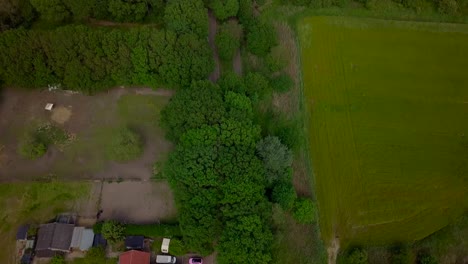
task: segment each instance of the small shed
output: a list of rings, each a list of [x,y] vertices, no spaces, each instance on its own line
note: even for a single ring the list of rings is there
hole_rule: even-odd
[[[166,238],[163,238],[162,244],[161,247],[161,252],[164,253],[169,253],[169,249],[170,239]]]
[[[95,234],[92,247],[97,247],[101,246],[105,248],[107,245],[107,243],[106,239],[101,235],[103,234]]]
[[[24,241],[27,240],[28,233],[29,227],[29,225],[23,225],[19,227],[16,236],[16,240]]]
[[[92,229],[84,229],[82,235],[81,242],[79,248],[82,251],[87,251],[92,247],[94,238],[94,233]]]
[[[54,105],[55,104],[49,103],[47,103],[45,107],[45,110],[50,111],[51,111]]]
[[[127,236],[125,239],[125,245],[126,249],[132,250],[133,249],[139,250],[143,249],[144,245],[144,236]]]
[[[74,224],[50,223],[40,226],[38,231],[36,249],[36,256],[41,257],[51,257],[60,252],[65,253],[69,252],[72,240],[74,228]]]

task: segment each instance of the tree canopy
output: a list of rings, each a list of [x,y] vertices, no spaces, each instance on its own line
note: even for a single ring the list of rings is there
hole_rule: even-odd
[[[177,33],[193,33],[197,34],[201,37],[206,37],[208,34],[208,16],[207,9],[205,8],[202,0],[192,0],[188,1],[184,0],[172,0],[168,2],[165,10],[164,19],[167,29],[175,31]]]
[[[141,27],[128,30],[93,28],[82,26],[66,26],[54,30],[44,31],[38,31],[18,29],[5,32],[0,35],[0,77],[6,85],[33,88],[51,85],[60,85],[64,88],[84,92],[89,94],[118,85],[146,85],[154,87],[161,85],[167,85],[171,87],[188,86],[192,80],[205,79],[212,70],[213,64],[211,53],[205,40],[201,39],[196,34],[184,34],[178,35],[171,31],[159,30],[148,27]]]

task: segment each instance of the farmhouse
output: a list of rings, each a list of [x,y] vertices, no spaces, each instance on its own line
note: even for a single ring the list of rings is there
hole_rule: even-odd
[[[119,257],[119,264],[149,264],[150,262],[150,253],[148,252],[144,252],[135,250],[131,250],[121,254]]]
[[[38,234],[36,249],[36,257],[51,257],[58,253],[66,253],[70,252],[70,247],[73,235],[74,228],[74,224],[54,223],[50,223],[48,224],[44,224],[39,227]]]

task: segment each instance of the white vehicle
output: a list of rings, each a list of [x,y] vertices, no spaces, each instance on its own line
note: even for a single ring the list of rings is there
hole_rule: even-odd
[[[165,264],[172,264],[176,263],[176,257],[169,255],[157,255],[156,258],[156,263]]]
[[[169,249],[170,239],[166,238],[163,238],[163,239],[161,247],[161,252],[163,253],[167,253],[165,254],[169,253]]]

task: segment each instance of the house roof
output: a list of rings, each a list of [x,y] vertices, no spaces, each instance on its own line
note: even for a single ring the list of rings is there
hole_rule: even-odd
[[[101,246],[105,247],[107,246],[107,242],[105,238],[100,234],[95,234],[93,243],[93,247]]]
[[[26,240],[27,238],[27,234],[29,227],[29,225],[23,225],[19,227],[16,235],[16,239],[19,240]]]
[[[50,223],[48,224],[41,225],[38,231],[38,238],[36,248],[36,250],[42,250],[46,249],[64,251],[69,251],[73,234],[74,226],[73,224]]]
[[[90,249],[92,247],[94,238],[94,233],[92,229],[84,229],[81,240],[79,248],[82,251],[86,251]]]
[[[73,248],[78,248],[80,245],[84,228],[85,227],[74,227],[71,243],[70,247]]]
[[[142,249],[144,244],[144,236],[127,236],[125,239],[125,247],[128,249]]]
[[[150,253],[146,252],[138,251],[134,250],[130,250],[121,254],[119,257],[119,264],[149,264],[150,262]]]

